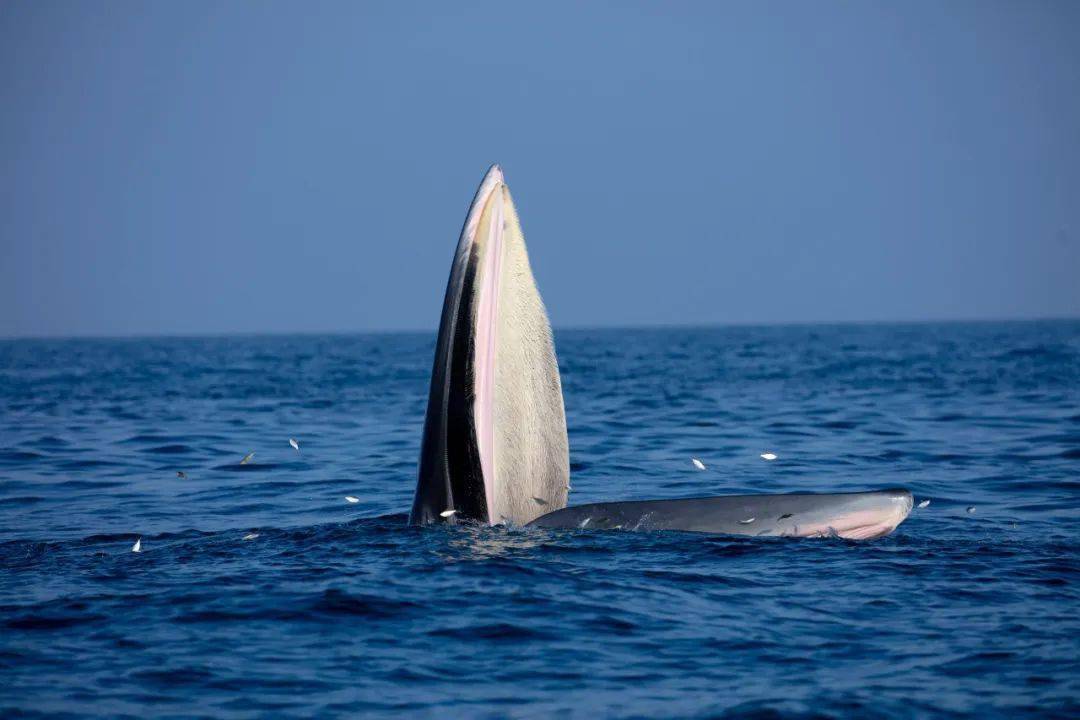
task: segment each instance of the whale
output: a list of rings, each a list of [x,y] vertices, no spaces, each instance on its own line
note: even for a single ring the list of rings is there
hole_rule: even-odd
[[[417,485],[410,516],[411,524],[463,521],[523,525],[545,513],[566,507],[569,486],[569,450],[560,376],[549,319],[532,274],[521,226],[500,166],[489,168],[469,207],[452,262],[437,339],[419,460]]]
[[[500,165],[490,166],[471,202],[453,256],[437,336],[417,472],[417,482],[408,522],[414,525],[470,523],[557,529],[657,531],[667,530],[760,537],[834,537],[867,541],[889,534],[908,516],[914,503],[910,491],[900,488],[834,493],[760,494],[601,502],[567,507],[570,485],[569,448],[562,388],[551,325],[530,265],[521,223]]]

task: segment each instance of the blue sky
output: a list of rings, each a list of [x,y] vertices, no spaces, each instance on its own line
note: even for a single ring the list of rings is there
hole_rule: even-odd
[[[502,163],[523,222],[540,288],[556,326],[754,322],[1019,318],[1080,315],[1080,6],[1071,2],[374,3],[24,2],[0,3],[0,335],[86,335],[430,329],[436,326],[453,248],[471,195],[489,163]]]

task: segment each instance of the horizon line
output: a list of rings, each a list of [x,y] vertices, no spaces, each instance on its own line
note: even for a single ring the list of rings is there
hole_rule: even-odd
[[[590,324],[553,326],[553,332],[573,331],[614,330],[717,329],[731,327],[789,327],[882,325],[957,325],[1007,323],[1035,323],[1080,321],[1080,315],[1024,317],[864,320],[802,320],[780,321],[726,321],[695,323]],[[181,339],[247,337],[332,336],[437,334],[438,327],[414,328],[391,328],[319,330],[276,330],[167,332],[157,333],[136,331],[122,334],[100,333],[72,334],[30,334],[0,335],[0,342],[40,340],[124,340],[151,339]]]

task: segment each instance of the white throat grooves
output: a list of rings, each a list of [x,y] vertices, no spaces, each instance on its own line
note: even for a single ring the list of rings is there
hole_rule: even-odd
[[[484,483],[489,524],[497,521],[495,501],[495,473],[494,410],[496,340],[499,292],[505,224],[504,211],[504,188],[499,184],[491,194],[484,213],[487,217],[486,227],[482,216],[479,231],[487,236],[481,247],[483,255],[481,263],[474,352],[474,372],[475,394],[473,412],[479,454]]]

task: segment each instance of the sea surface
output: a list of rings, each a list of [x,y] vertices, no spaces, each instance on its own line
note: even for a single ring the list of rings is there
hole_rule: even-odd
[[[1080,321],[1054,322],[576,330],[557,333],[571,447],[573,503],[755,492],[844,491],[904,486],[929,502],[888,537],[873,541],[723,537],[683,533],[464,527],[407,527],[435,334],[0,341],[0,717],[262,717],[543,718],[1080,717]]]

